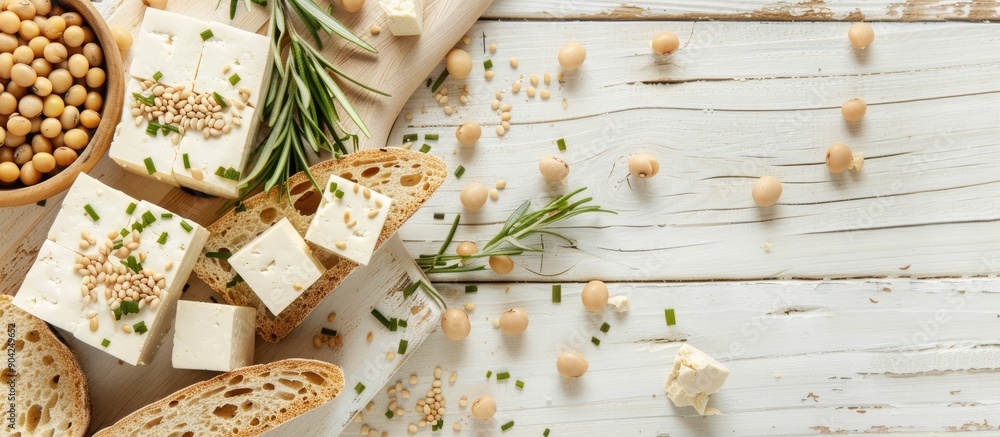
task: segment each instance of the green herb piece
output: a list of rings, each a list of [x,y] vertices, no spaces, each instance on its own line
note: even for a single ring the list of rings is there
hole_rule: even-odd
[[[123,312],[121,308],[118,309],[114,310],[113,309],[113,313],[116,321],[121,319]]]
[[[173,218],[173,214],[171,213],[162,213],[161,216],[162,219],[171,219]]]
[[[419,137],[419,135],[415,133],[410,133],[412,134],[406,134],[402,137],[402,141],[403,143],[412,142],[416,141]]]
[[[185,221],[183,219],[181,222],[181,226],[185,231],[189,233],[192,232],[193,228],[194,227]]]
[[[390,319],[389,331],[392,332],[396,332],[398,329],[398,319],[394,317]]]
[[[142,214],[142,222],[144,227],[147,227],[153,223],[157,220],[155,216],[153,215],[151,211],[147,211]]]
[[[150,156],[144,159],[144,161],[145,167],[148,174],[151,175],[157,172],[153,161]]]
[[[230,84],[234,86],[240,82],[241,80],[240,76],[238,74],[234,73],[231,77],[230,75],[229,79]]]
[[[134,222],[131,227],[133,231],[140,232],[142,232],[143,231],[143,227],[142,223],[138,222]]]
[[[130,215],[133,214],[137,206],[137,204],[133,202],[131,203],[130,203],[126,209],[126,214]]]
[[[497,381],[509,379],[510,377],[510,373],[508,372],[497,373]]]
[[[225,286],[226,288],[230,288],[234,287],[240,283],[244,282],[244,279],[238,274],[233,277],[233,279],[226,283]]]
[[[133,92],[132,95],[135,100],[147,106],[155,106],[155,98],[152,96],[144,96],[137,92]]]
[[[328,193],[335,193],[337,190],[338,184],[335,182],[331,182],[328,189]]]
[[[44,199],[35,203],[37,204],[35,205],[42,207],[46,206],[46,199]]]
[[[426,144],[423,144],[419,150],[422,153],[427,153],[431,150],[431,146],[425,143]]]
[[[597,338],[596,337],[592,337],[592,340],[591,340],[594,345],[599,346],[601,341]]]
[[[345,193],[341,190],[337,190],[334,194],[335,197],[339,199],[342,199]]]
[[[180,133],[179,129],[176,125],[172,124],[163,124],[162,127],[164,135],[165,135],[169,134],[166,132],[170,131],[168,132]]]
[[[136,260],[135,256],[128,256],[126,260],[119,261],[130,270],[136,273],[140,272],[142,269],[142,265]]]
[[[567,148],[565,139],[561,138],[557,140],[557,146],[559,151],[565,151]]]
[[[392,419],[394,416],[394,415],[393,411],[389,410],[387,410],[385,414],[385,415],[388,419]]]
[[[491,59],[486,59],[483,64],[484,65],[484,69],[489,70],[492,68],[493,68],[493,63]]]
[[[217,92],[213,92],[213,97],[217,104],[223,108],[227,108],[229,106],[224,97],[218,93]]]
[[[247,209],[246,205],[242,202],[238,202],[240,203],[237,203],[235,208],[235,212],[243,212],[247,210]]]
[[[488,370],[486,374],[486,378],[489,379],[493,374],[494,373],[490,370]]]
[[[231,252],[206,252],[205,255],[207,258],[222,259],[228,259],[234,254]]]
[[[162,232],[157,240],[158,244],[163,245],[167,242],[168,234],[167,232]]]
[[[546,428],[543,433],[543,437],[548,437],[550,433],[550,429]]]
[[[446,218],[444,213],[437,212],[439,213],[434,213],[433,218],[439,220]]]
[[[213,296],[210,296],[210,300],[214,303],[218,304],[219,303],[217,299]]]
[[[552,287],[552,302],[555,303],[561,303],[561,284],[553,284]]]
[[[124,243],[122,239],[118,239],[113,241],[113,249],[116,250],[120,249],[123,247]]]
[[[524,382],[520,380],[518,380],[515,382],[515,386],[520,389],[523,389],[524,387]]]
[[[446,68],[435,81],[431,88],[432,93],[436,93],[438,89],[443,83],[448,76],[448,72]]]
[[[140,335],[145,333],[149,331],[145,324],[143,320],[133,325],[133,330],[136,334],[140,334]]]
[[[189,155],[185,152],[182,156],[184,169],[191,169],[191,163],[190,165]]]
[[[443,429],[444,425],[444,423],[443,419],[439,419],[437,423],[438,429]]]
[[[241,173],[232,167],[224,168],[220,166],[214,174],[225,179],[236,181],[240,181]]]
[[[103,347],[107,348],[110,344],[110,340],[106,339],[103,339],[101,343],[102,347]]]
[[[606,322],[604,322],[600,328],[600,331],[604,333],[608,333],[610,329],[610,325]]]
[[[399,345],[397,353],[400,355],[402,355],[406,353],[408,345],[408,341],[404,339],[401,339]]]
[[[456,169],[454,173],[455,177],[459,179],[464,175],[465,171],[465,170],[464,166],[460,165],[456,168]]]
[[[326,328],[321,328],[321,334],[324,335],[334,337],[338,336],[337,335],[337,331]]]
[[[425,134],[424,136],[425,140],[435,141],[439,139],[439,134]]]
[[[501,426],[501,430],[503,431],[507,431],[508,430],[514,426],[514,421],[509,421]]]
[[[208,29],[200,33],[201,38],[205,41],[213,37],[215,35],[214,34],[211,29]]]
[[[137,302],[131,301],[122,301],[119,307],[121,311],[122,315],[135,314],[139,313],[139,307]]]
[[[672,326],[676,324],[675,312],[674,309],[666,309],[665,312],[665,317],[667,326]]]
[[[90,217],[92,221],[97,222],[100,218],[100,217],[96,212],[93,207],[89,204],[86,204],[84,207],[86,214]]]
[[[478,286],[476,285],[467,285],[465,288],[465,293],[474,293],[478,292]]]
[[[406,287],[403,292],[404,298],[405,299],[409,297],[419,286],[419,282],[414,282]]]
[[[360,382],[355,386],[356,395],[357,394],[361,395],[360,394],[366,389],[365,385]]]
[[[404,319],[399,319],[398,322],[398,326],[404,328],[406,328],[408,325],[407,321]]]
[[[391,325],[389,320],[382,315],[377,309],[372,309],[371,314],[382,324],[387,328],[385,329],[389,329]]]
[[[157,82],[163,77],[163,75],[160,71],[156,71],[152,76],[153,80]]]
[[[158,134],[162,126],[162,125],[156,122],[150,121],[147,126],[146,131],[147,134],[154,137]]]

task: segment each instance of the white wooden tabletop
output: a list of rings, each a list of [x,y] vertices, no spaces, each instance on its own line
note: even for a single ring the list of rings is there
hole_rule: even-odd
[[[387,420],[385,394],[344,435],[357,435],[362,426],[400,436],[418,419],[413,403],[428,388],[435,365],[459,377],[443,387],[448,406],[444,436],[459,422],[465,435],[568,435],[775,436],[887,432],[901,435],[969,432],[1000,435],[1000,245],[1000,186],[995,163],[1000,156],[1000,26],[977,21],[997,19],[1000,3],[993,1],[694,1],[498,0],[469,34],[474,71],[465,82],[446,81],[455,115],[446,116],[428,88],[420,88],[409,100],[388,142],[398,144],[407,133],[440,133],[430,152],[467,169],[460,181],[452,177],[400,232],[412,254],[435,252],[459,208],[458,193],[466,183],[508,180],[507,188],[479,213],[464,214],[456,240],[487,241],[516,206],[585,186],[597,202],[621,215],[574,218],[562,231],[578,240],[572,248],[547,240],[545,255],[518,257],[515,271],[502,277],[490,273],[433,277],[452,307],[474,302],[472,336],[456,343],[435,332],[396,376],[414,396],[395,399],[409,412]],[[730,380],[709,403],[723,415],[700,418],[692,408],[674,408],[662,390],[676,349],[686,341],[730,367]],[[587,314],[578,300],[583,281],[602,279],[633,303],[629,313]],[[825,150],[832,142],[844,142],[867,157],[862,173],[831,175],[822,163]],[[755,178],[769,174],[784,180],[784,195],[774,208],[757,209],[748,195]],[[798,20],[875,20],[876,42],[860,55],[847,45],[847,23]],[[532,324],[522,337],[503,337],[490,321],[510,306],[526,309]],[[556,52],[572,39],[589,49],[586,64],[557,83]],[[626,156],[639,150],[657,155],[662,169],[656,178],[640,182],[627,176]],[[591,361],[585,377],[567,382],[556,374],[555,359],[563,350],[577,350]],[[535,166],[538,158],[556,154],[572,164],[565,184],[544,183]],[[512,82],[549,73],[553,78],[548,101],[510,92]],[[474,421],[458,399],[494,395],[500,408],[493,421]],[[646,42],[661,30],[680,35],[682,50],[668,58],[652,56]],[[476,147],[460,149],[451,132],[467,119],[484,123],[484,137]],[[869,113],[859,127],[846,125],[838,112],[841,103],[857,96],[869,102]],[[512,109],[511,131],[500,139],[493,133],[499,117],[489,106],[499,89]],[[298,435],[325,435],[321,408],[291,424]],[[5,244],[7,256],[33,256],[30,246]],[[563,303],[551,303],[550,284],[563,284]],[[483,79],[481,61],[493,58],[495,79]],[[17,233],[30,230],[11,216],[1,220]],[[486,371],[511,373],[510,381],[486,380]],[[674,307],[678,324],[667,328],[662,314]],[[467,86],[469,104],[456,103],[461,86]],[[568,149],[560,154],[554,142],[565,137]],[[479,284],[479,293],[465,294],[465,284]],[[515,427],[503,434],[499,426],[512,419]],[[483,52],[483,36],[498,52]],[[604,321],[612,326],[606,335],[597,330]]]

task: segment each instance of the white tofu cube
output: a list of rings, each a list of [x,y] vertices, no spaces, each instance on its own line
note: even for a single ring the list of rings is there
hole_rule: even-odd
[[[382,0],[379,3],[385,12],[389,29],[394,36],[407,36],[418,35],[422,33],[422,21],[424,5],[424,0]]]
[[[311,222],[306,234],[306,240],[362,265],[367,265],[375,248],[389,211],[392,202],[391,198],[333,174],[327,183],[320,206]]]
[[[261,91],[271,69],[271,41],[269,37],[249,32],[217,22],[209,22],[208,27],[213,31],[213,37],[205,41],[193,89],[199,92],[215,92],[230,99],[239,99],[239,89],[244,86],[251,90],[249,105],[256,107],[262,102],[263,92]],[[234,84],[230,79],[236,74],[240,80]]]
[[[125,107],[122,112],[122,118],[116,129],[109,155],[115,162],[130,172],[155,179],[174,186],[179,186],[174,177],[172,171],[178,148],[187,138],[181,137],[177,146],[170,137],[159,132],[154,136],[147,133],[148,122],[144,119],[137,125],[129,109],[129,104],[134,98],[132,93],[136,92],[146,96],[151,95],[150,91],[142,92],[137,79],[129,79],[125,96]],[[147,166],[147,158],[153,171]]]
[[[195,222],[182,218],[159,206],[143,200],[137,207],[129,224],[130,231],[136,223],[142,224],[141,239],[138,251],[146,253],[146,258],[142,263],[143,267],[163,275],[170,293],[179,295],[205,245],[210,233]],[[150,217],[153,221],[149,222]]]
[[[705,353],[688,344],[684,344],[677,352],[672,370],[664,384],[668,396],[676,407],[693,406],[700,414],[705,415],[709,396],[720,390],[728,377],[729,371],[726,367]]]
[[[146,80],[154,80],[153,76],[158,72],[163,75],[157,81],[170,85],[189,85],[194,82],[204,43],[201,33],[209,29],[206,22],[183,15],[152,8],[145,8],[145,14],[135,46],[132,50],[133,59],[129,72],[131,76]]]
[[[321,277],[325,269],[322,265],[312,254],[307,244],[287,219],[283,219],[230,257],[229,263],[274,315],[279,314],[305,290]]]
[[[238,180],[227,179],[217,174],[218,168],[227,169],[231,168],[239,172],[243,171],[248,157],[249,147],[253,143],[257,127],[260,123],[254,120],[255,110],[249,106],[240,112],[244,119],[240,126],[234,126],[230,132],[217,137],[206,138],[199,132],[190,132],[185,136],[177,153],[177,157],[173,165],[173,175],[180,184],[205,193],[226,198],[236,198],[240,194],[237,186]],[[223,115],[225,123],[229,124],[232,119],[232,113],[228,112]],[[184,156],[186,155],[188,168],[185,164]]]
[[[253,364],[255,334],[256,328],[256,312],[253,308],[187,301],[179,301],[177,307],[172,362],[174,368],[181,369],[204,370],[226,372]]]
[[[25,277],[20,289],[13,299],[14,305],[58,328],[72,333],[84,314],[84,297],[81,290],[82,276],[71,268],[79,254],[50,241],[46,240],[43,244],[36,260]]]
[[[131,205],[138,205],[139,201],[98,181],[85,173],[80,173],[62,202],[57,216],[48,234],[48,239],[71,250],[77,250],[86,255],[97,254],[98,246],[93,244],[86,248],[80,244],[84,232],[90,233],[98,244],[103,244],[109,232],[119,231],[128,225],[131,215],[129,211]],[[87,210],[89,206],[97,218],[96,221]]]

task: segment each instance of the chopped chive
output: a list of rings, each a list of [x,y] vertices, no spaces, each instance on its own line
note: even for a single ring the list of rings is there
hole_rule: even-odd
[[[147,126],[146,131],[147,134],[154,137],[157,136],[157,135],[159,131],[162,126],[159,123],[150,121]]]
[[[599,330],[604,333],[608,333],[610,329],[610,325],[607,322],[603,323]]]
[[[435,218],[433,219],[441,220],[445,218],[445,214],[443,213],[437,212],[439,213],[434,213],[433,217]]]
[[[444,423],[443,419],[439,419],[437,423],[437,425],[439,429],[443,429],[444,425]]]
[[[208,258],[221,259],[227,259],[231,257],[233,253],[229,252],[206,252],[205,256]]]
[[[515,386],[520,389],[523,389],[524,387],[524,382],[520,380],[518,380],[515,382]]]
[[[491,59],[488,59],[484,61],[483,66],[484,64],[484,69],[488,70],[492,68],[493,68],[493,63]]]
[[[235,212],[243,212],[247,210],[247,209],[246,205],[242,202],[238,202],[240,203],[237,203],[234,209]]]
[[[86,204],[84,207],[86,213],[92,220],[93,221],[97,222],[100,218],[99,216],[94,209],[90,204]]]
[[[543,437],[548,437],[550,433],[550,429],[546,428],[543,433]]]
[[[371,313],[376,319],[388,329],[390,328],[390,321],[383,316],[377,309],[372,309]]]
[[[361,394],[365,389],[366,388],[365,385],[360,382],[359,381],[355,387],[356,394]]]
[[[592,337],[592,340],[591,340],[593,344],[599,346],[601,341],[597,338],[596,337]]]
[[[145,324],[143,320],[133,325],[133,330],[136,334],[140,334],[140,335],[145,333],[149,331]]]
[[[402,139],[402,143],[412,142],[416,141],[419,137],[419,135],[415,133],[410,133],[412,134],[405,134]]]
[[[425,134],[424,138],[426,139],[424,140],[430,140],[435,141],[439,139],[439,134]]]
[[[132,93],[134,99],[139,102],[147,106],[155,106],[155,101],[154,97],[150,96],[143,96],[142,94],[135,92]]]
[[[110,345],[110,340],[109,340],[105,338],[105,339],[102,340],[101,345],[106,348]]]
[[[398,322],[398,326],[401,327],[406,328],[408,325],[406,320],[404,319],[399,319]]]
[[[138,262],[134,256],[128,256],[126,260],[119,261],[129,269],[136,273],[140,272],[142,269],[142,265]]]
[[[183,219],[181,222],[181,227],[185,229],[186,232],[192,232],[193,228],[194,227],[185,221]]]
[[[189,156],[186,152],[182,155],[183,161],[184,169],[190,169],[191,167]]]
[[[152,159],[148,157],[144,159],[144,163],[148,174],[151,175],[155,173],[156,173],[156,169]]]
[[[426,81],[425,87],[431,87],[433,80],[432,78],[427,78]]]
[[[126,209],[126,214],[131,215],[135,210],[137,206],[137,204],[133,202],[134,203],[130,203]]]
[[[385,414],[385,415],[388,419],[392,419],[394,416],[394,415],[393,411],[389,410],[387,410]]]
[[[215,35],[214,34],[211,29],[208,29],[200,33],[200,35],[203,40],[207,40],[213,37]]]
[[[159,81],[163,76],[163,75],[160,71],[156,71],[152,76],[153,80],[159,82]]]
[[[394,332],[398,331],[398,319],[394,317],[390,319],[389,331]]]
[[[115,318],[116,321],[121,319],[123,312],[121,308],[114,310],[113,311]]]
[[[156,221],[156,217],[149,211],[147,211],[142,214],[142,222],[144,227],[148,227],[151,224]]]
[[[46,205],[46,199],[44,199],[35,203],[37,204],[35,205],[43,207]]]
[[[476,285],[467,285],[465,288],[465,293],[474,293],[478,292],[478,286]]]
[[[171,213],[162,213],[161,216],[161,218],[166,219],[171,219],[173,218],[173,214]]]
[[[217,92],[213,92],[213,96],[215,101],[223,108],[227,108],[229,106],[226,102],[225,98]]]
[[[124,243],[122,239],[118,239],[113,241],[113,249],[116,250],[121,249],[124,245]]]
[[[440,75],[434,83],[431,88],[432,93],[436,93],[438,89],[443,83],[448,76],[448,72],[446,68]]]
[[[233,279],[226,283],[225,286],[226,288],[230,288],[234,287],[240,283],[244,282],[243,278],[238,274],[236,275],[235,275]]]
[[[419,286],[419,282],[415,282],[407,286],[403,291],[404,299],[408,298]]]
[[[676,324],[675,313],[674,309],[666,309],[665,311],[665,315],[666,323],[668,326],[672,326]]]
[[[501,426],[501,430],[503,431],[507,431],[508,430],[514,426],[514,421],[509,421]]]
[[[119,308],[123,315],[132,314],[137,314],[139,311],[138,303],[133,301],[122,301]]]
[[[329,187],[328,192],[332,193],[336,192],[338,185],[336,182],[331,182]]]
[[[399,345],[397,353],[400,355],[402,355],[406,353],[408,345],[408,341],[404,339],[401,339]]]
[[[159,237],[157,240],[158,244],[162,245],[166,243],[167,242],[168,234],[167,232],[163,232]]]
[[[486,378],[488,379],[492,376],[493,372],[490,370],[488,370],[486,374]]]
[[[143,231],[143,227],[141,223],[137,222],[134,222],[131,227],[134,231],[138,232],[142,232]]]
[[[219,166],[214,174],[225,179],[236,181],[239,181],[241,174],[240,172],[231,167],[227,168]]]
[[[179,129],[176,125],[172,124],[163,124],[162,127],[164,135],[168,135],[167,134],[168,131],[177,133],[181,133]]]
[[[342,199],[344,195],[344,191],[340,190],[337,190],[334,194],[335,197],[339,199]]]
[[[465,172],[465,170],[464,166],[460,165],[456,168],[454,174],[457,179],[460,179]]]
[[[337,331],[326,328],[321,328],[321,334],[323,335],[330,336],[334,337],[337,336]]]
[[[508,372],[497,373],[497,381],[509,379],[510,377],[510,373]]]
[[[241,79],[239,75],[234,73],[233,75],[228,78],[229,82],[234,86],[241,81]]]
[[[130,232],[127,229],[123,228],[120,232],[119,234],[123,237],[124,237],[128,236]]]
[[[557,140],[557,146],[559,151],[565,151],[567,148],[565,139],[561,138]]]
[[[561,303],[561,284],[553,284],[552,287],[552,302],[555,303]]]
[[[422,153],[427,153],[431,150],[431,146],[425,143],[426,144],[423,144],[419,150]]]

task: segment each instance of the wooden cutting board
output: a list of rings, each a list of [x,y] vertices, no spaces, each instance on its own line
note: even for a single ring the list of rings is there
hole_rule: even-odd
[[[395,350],[400,338],[410,339],[410,354],[436,326],[440,311],[418,292],[404,303],[400,285],[422,275],[397,239],[387,242],[372,261],[379,268],[359,269],[296,330],[280,344],[257,343],[256,363],[292,357],[316,358],[343,365],[348,386],[337,400],[271,433],[275,435],[334,435],[340,432],[359,407],[363,407],[390,378],[408,355],[389,360],[385,353]],[[361,141],[364,148],[383,147],[402,106],[489,5],[492,0],[426,0],[423,35],[414,37],[393,37],[387,28],[382,10],[375,0],[369,0],[360,13],[346,14],[335,0],[334,15],[380,52],[373,55],[333,37],[324,47],[325,55],[353,77],[393,95],[385,98],[341,83],[373,135]],[[92,413],[91,432],[107,426],[124,416],[191,383],[210,378],[215,373],[174,370],[170,364],[170,334],[151,365],[139,368],[123,364],[94,349],[68,341],[79,355],[91,385]],[[44,206],[30,205],[2,210],[0,225],[15,242],[4,246],[9,264],[0,267],[0,291],[13,295],[37,254],[65,194],[49,199]],[[89,174],[139,199],[150,201],[207,226],[225,200],[200,197],[127,173],[106,157]],[[167,10],[206,20],[214,20],[263,34],[267,31],[268,10],[255,6],[249,14],[241,4],[235,20],[229,21],[227,8],[215,9],[215,0],[170,0]],[[105,14],[110,25],[126,27],[136,37],[145,9],[139,0],[121,0]],[[404,313],[413,320],[405,331],[374,337],[372,344],[367,342],[367,331],[386,331],[367,312],[377,303],[379,310]],[[337,330],[346,340],[337,348],[314,349],[312,339],[322,326]],[[212,291],[193,275],[183,299],[207,301]],[[371,35],[368,28],[374,24],[383,28],[379,36]],[[354,388],[359,381],[369,388],[357,396]],[[326,322],[329,312],[337,312],[335,323]],[[131,60],[131,52],[122,54],[127,68]]]

